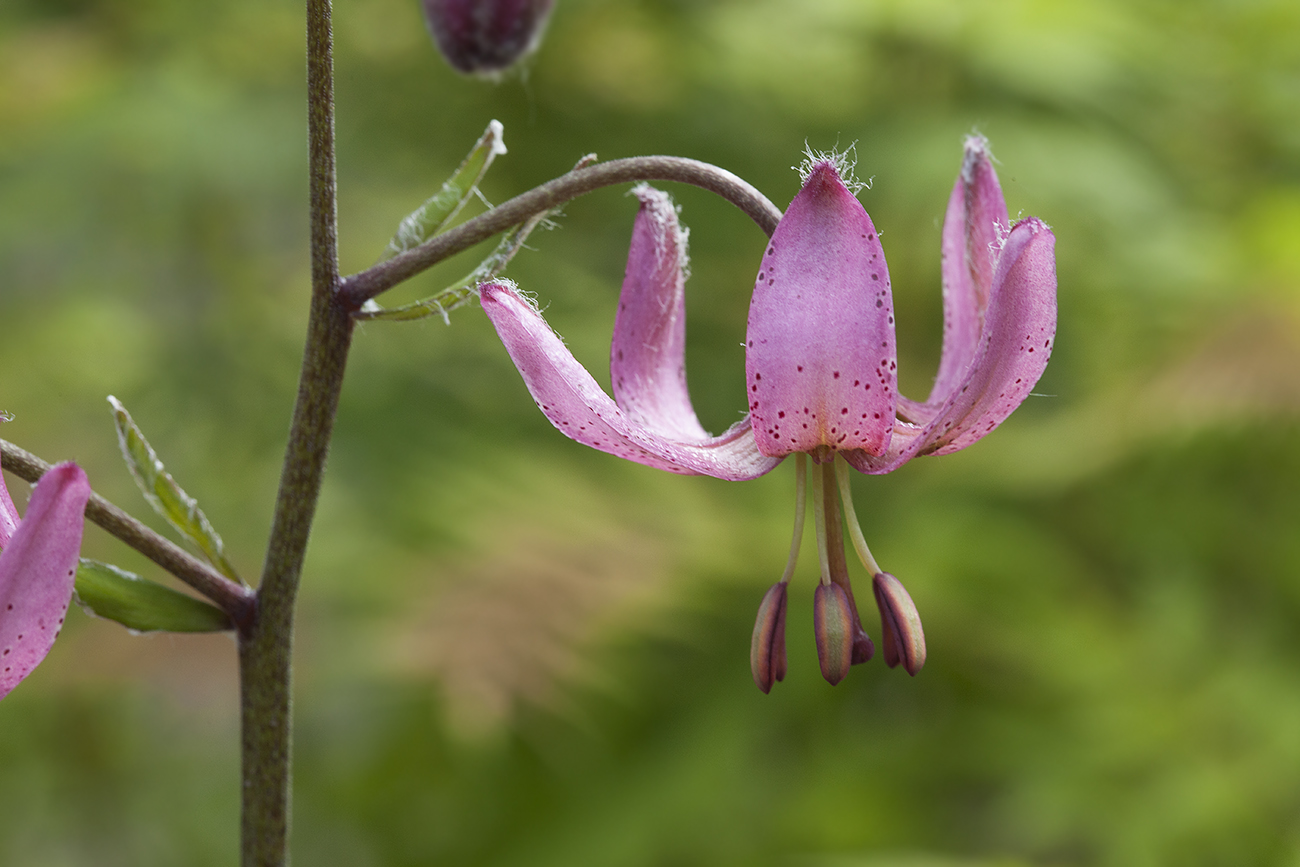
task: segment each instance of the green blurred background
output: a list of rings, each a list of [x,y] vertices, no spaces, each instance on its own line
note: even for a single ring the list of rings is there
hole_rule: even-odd
[[[1057,233],[1061,324],[1053,360],[1035,395],[996,434],[968,451],[853,482],[860,516],[878,558],[907,584],[926,621],[930,662],[915,680],[874,660],[833,689],[819,678],[810,627],[816,557],[807,549],[791,592],[788,680],[763,697],[750,681],[747,647],[758,600],[783,567],[794,506],[791,468],[745,484],[670,476],[572,444],[538,413],[482,314],[359,328],[301,596],[296,689],[295,863],[355,865],[827,865],[1300,865],[1300,7],[1290,0],[1053,2],[808,0],[559,0],[546,42],[525,73],[497,86],[454,76],[434,53],[415,0],[340,0],[336,8],[341,256],[348,273],[374,262],[399,219],[439,185],[492,117],[504,122],[508,147],[482,189],[498,202],[567,170],[580,155],[678,154],[715,162],[750,180],[782,208],[796,192],[801,150],[856,144],[864,202],[882,233],[895,287],[903,391],[926,392],[940,343],[939,221],[970,130],[991,138],[1011,212],[1044,218]],[[146,511],[118,458],[105,394],[121,397],[186,489],[198,496],[246,576],[258,575],[301,351],[308,284],[302,10],[293,0],[3,0],[0,20],[0,407],[16,417],[0,433],[50,460],[76,458],[109,499]],[[238,770],[234,643],[227,637],[145,636],[74,612],[48,661],[0,707],[0,863],[20,865],[226,865],[237,860]],[[763,235],[730,205],[692,188],[673,188],[692,233],[688,370],[698,413],[717,432],[744,409],[741,337]],[[550,321],[601,381],[634,206],[620,187],[571,203],[557,231],[537,233],[509,273],[544,303]],[[159,578],[151,565],[93,527],[83,552]],[[386,295],[390,303],[427,295],[470,268],[471,254]]]

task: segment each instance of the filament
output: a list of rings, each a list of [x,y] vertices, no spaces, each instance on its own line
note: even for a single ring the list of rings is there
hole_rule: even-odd
[[[874,576],[882,571],[869,549],[863,535],[853,507],[848,467],[847,463],[837,455],[834,461],[836,477],[850,537],[861,561],[868,572]]]
[[[796,498],[795,521],[793,534],[788,561],[781,582],[788,583],[792,577],[800,551],[805,522],[806,510],[806,457],[802,452],[795,455],[796,475]]]
[[[822,584],[831,584],[830,562],[828,558],[827,539],[827,526],[823,474],[820,467],[816,467],[811,474],[813,506],[813,510],[818,548]]]

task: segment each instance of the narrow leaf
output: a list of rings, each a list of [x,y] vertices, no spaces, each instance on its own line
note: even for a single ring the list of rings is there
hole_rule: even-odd
[[[538,214],[507,232],[493,252],[465,277],[430,297],[395,308],[384,308],[372,301],[366,303],[353,317],[359,320],[409,321],[439,315],[449,324],[448,312],[466,304],[475,293],[479,284],[493,280],[502,271],[521,248],[532,231],[556,212],[552,210]]]
[[[154,509],[194,544],[199,551],[216,569],[229,578],[242,583],[236,571],[223,555],[223,542],[193,497],[189,496],[172,478],[121,402],[112,396],[107,398],[113,408],[121,451],[131,473],[145,498]]]
[[[78,603],[91,614],[115,621],[137,632],[163,631],[174,632],[213,632],[233,629],[233,624],[225,613],[210,604],[111,565],[82,558],[79,563],[75,580],[75,592]]]
[[[506,153],[503,137],[503,127],[499,121],[492,120],[481,137],[453,175],[443,184],[439,192],[430,198],[420,207],[402,220],[395,235],[390,241],[379,261],[383,261],[418,246],[446,228],[475,193],[479,184],[496,156]]]

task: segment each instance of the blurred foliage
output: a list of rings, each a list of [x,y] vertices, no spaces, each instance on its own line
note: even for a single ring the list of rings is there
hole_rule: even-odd
[[[873,661],[833,690],[818,678],[810,619],[815,558],[806,554],[791,592],[790,676],[766,698],[751,685],[746,656],[755,607],[784,562],[793,502],[789,469],[743,485],[657,473],[575,445],[549,428],[477,310],[414,324],[370,323],[359,330],[302,593],[297,663],[296,860],[307,865],[825,865],[831,867],[1300,864],[1300,6],[1290,1],[1058,0],[563,0],[527,73],[496,86],[455,77],[434,53],[414,0],[340,0],[336,9],[342,258],[348,272],[376,261],[400,218],[437,189],[492,117],[504,122],[508,148],[482,186],[496,202],[565,171],[583,154],[673,153],[713,161],[747,178],[783,207],[795,191],[801,149],[856,143],[865,203],[882,233],[895,284],[903,390],[925,392],[940,345],[938,227],[965,133],[976,127],[992,140],[1012,213],[1037,214],[1057,231],[1062,314],[1054,360],[1034,397],[994,436],[963,453],[854,482],[867,539],[917,600],[930,638],[930,663],[915,680]],[[308,287],[302,9],[289,0],[7,0],[0,8],[0,407],[16,416],[0,433],[50,460],[80,460],[100,492],[148,517],[117,454],[105,394],[120,395],[211,518],[241,574],[257,575],[296,381]],[[48,662],[0,707],[0,864],[231,864],[239,804],[235,657],[228,636],[135,636],[74,613]],[[674,188],[693,237],[688,370],[702,421],[719,431],[743,410],[741,336],[762,234],[723,201]],[[601,380],[634,204],[615,189],[570,204],[558,230],[535,234],[508,274],[540,297],[554,326]],[[474,252],[384,296],[386,306],[428,295],[465,272]],[[94,529],[82,553],[157,578],[157,569]]]

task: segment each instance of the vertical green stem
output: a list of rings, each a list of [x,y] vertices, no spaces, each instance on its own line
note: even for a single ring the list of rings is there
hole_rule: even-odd
[[[352,320],[336,299],[338,282],[331,11],[330,0],[307,0],[307,49],[312,285],[311,309],[299,387],[258,598],[257,616],[239,635],[242,743],[242,819],[241,862],[244,867],[268,867],[287,864],[290,820],[291,762],[291,664],[294,603],[320,487],[352,333]]]

